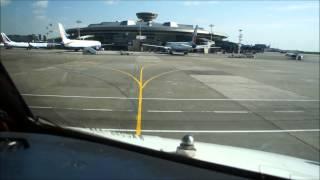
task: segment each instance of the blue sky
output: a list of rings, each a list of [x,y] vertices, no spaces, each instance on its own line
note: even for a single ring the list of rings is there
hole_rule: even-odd
[[[158,13],[157,22],[172,21],[183,24],[199,25],[204,28],[210,30],[209,24],[214,24],[214,31],[226,33],[229,36],[227,40],[237,42],[238,29],[243,29],[244,39],[244,44],[253,44],[260,43],[271,44],[272,47],[286,49],[296,49],[310,51],[319,51],[319,1],[221,1],[169,1],[143,0],[137,1],[101,0],[97,1],[91,0],[71,0],[67,1],[57,0],[44,0],[40,1],[34,0],[0,0],[1,4],[1,31],[10,34],[43,34],[47,32],[46,27],[49,23],[53,24],[52,30],[55,32],[50,36],[57,36],[57,22],[63,23],[66,28],[77,27],[76,20],[82,20],[81,26],[85,26],[92,23],[99,23],[104,21],[136,20],[135,13],[141,11],[149,11]]]

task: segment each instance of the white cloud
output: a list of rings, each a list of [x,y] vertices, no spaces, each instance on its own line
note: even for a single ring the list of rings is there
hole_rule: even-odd
[[[34,2],[33,5],[35,8],[39,8],[44,9],[48,7],[48,0],[38,0]]]
[[[44,20],[48,18],[44,15],[35,15],[35,18],[39,20]]]
[[[185,1],[184,0],[183,5],[188,6],[197,6],[201,4],[217,4],[220,2],[216,1],[192,1],[188,0],[190,1]]]
[[[185,1],[183,4],[183,5],[188,6],[196,6],[200,4],[200,2],[198,1]]]
[[[318,11],[319,7],[319,4],[315,2],[316,3],[307,3],[301,4],[303,3],[296,4],[292,4],[284,6],[282,6],[275,8],[276,10],[285,11],[298,11],[302,10],[317,9]]]
[[[35,15],[39,14],[38,15],[40,14],[44,14],[45,12],[45,10],[43,9],[34,9],[32,10],[33,14],[37,14]]]
[[[105,0],[105,4],[109,5],[113,5],[118,3],[118,0]]]
[[[33,13],[35,18],[39,20],[43,20],[47,19],[46,14],[46,10],[48,6],[48,0],[38,0],[33,3],[33,8],[32,13]]]
[[[208,1],[205,3],[212,4],[217,4],[221,2],[217,1]]]
[[[291,5],[284,7],[285,9],[290,10],[302,10],[309,9],[312,8],[310,9],[314,8],[318,8],[314,5],[310,4],[305,4],[303,5]]]
[[[11,3],[11,0],[0,0],[0,6],[2,6],[2,7],[7,5]]]

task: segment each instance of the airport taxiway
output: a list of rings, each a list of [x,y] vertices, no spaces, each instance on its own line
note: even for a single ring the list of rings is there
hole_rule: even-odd
[[[29,106],[36,115],[43,116],[64,126],[92,128],[130,133],[137,133],[174,138],[179,138],[188,133],[193,134],[196,141],[200,141],[221,144],[243,147],[284,154],[307,159],[319,161],[319,55],[306,55],[303,61],[290,60],[280,53],[268,53],[258,54],[255,59],[231,59],[224,55],[203,55],[177,56],[159,55],[152,53],[139,53],[127,56],[111,53],[103,55],[84,55],[80,52],[73,52],[58,50],[47,50],[1,49],[1,60],[5,66]]]

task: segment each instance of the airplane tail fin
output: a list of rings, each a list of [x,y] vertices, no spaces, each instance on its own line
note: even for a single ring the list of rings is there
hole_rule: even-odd
[[[196,40],[197,34],[198,26],[197,24],[192,35],[192,43],[195,44],[196,44]]]
[[[1,32],[1,36],[3,41],[5,44],[11,42],[13,42],[5,35],[6,34]]]
[[[60,35],[62,39],[62,42],[65,43],[69,41],[69,40],[66,35],[66,33],[64,29],[64,28],[61,23],[58,23]]]

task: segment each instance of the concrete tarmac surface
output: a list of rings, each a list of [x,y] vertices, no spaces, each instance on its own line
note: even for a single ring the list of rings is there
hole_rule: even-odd
[[[287,155],[312,160],[319,161],[319,55],[305,55],[302,61],[291,60],[279,53],[265,53],[257,54],[255,59],[245,59],[227,58],[227,55],[211,55],[191,54],[187,56],[180,56],[160,55],[153,53],[137,53],[125,56],[115,53],[111,53],[103,55],[84,55],[80,52],[76,52],[60,50],[49,50],[1,49],[1,60],[29,106],[35,115],[41,116],[51,120],[62,126],[93,128],[135,134],[139,131],[143,135],[152,135],[179,139],[186,134],[193,134],[196,142],[205,142],[242,147]]]

